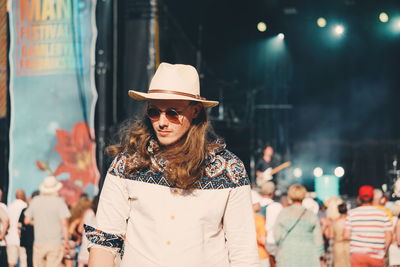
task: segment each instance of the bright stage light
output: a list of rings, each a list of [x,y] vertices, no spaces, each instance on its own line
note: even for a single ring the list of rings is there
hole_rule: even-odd
[[[395,32],[400,32],[400,18],[396,18],[393,22],[393,28]]]
[[[339,177],[340,178],[341,176],[342,178],[345,172],[343,168],[342,167],[339,167],[335,168],[334,172],[335,176]]]
[[[317,19],[317,25],[322,28],[326,27],[327,23],[326,19],[322,17],[321,17]]]
[[[379,20],[383,23],[385,23],[389,21],[389,17],[387,13],[383,12],[382,11],[379,15]]]
[[[322,168],[318,167],[316,167],[313,172],[314,176],[317,177],[321,177],[323,175],[323,171]]]
[[[265,22],[259,22],[257,25],[257,29],[261,32],[265,32],[267,28],[267,26]]]
[[[296,168],[293,170],[293,174],[296,178],[300,178],[302,175],[302,170],[300,168]]]
[[[339,36],[343,35],[344,31],[344,27],[341,25],[337,25],[334,27],[334,31],[335,35]]]
[[[285,37],[286,36],[282,33],[280,33],[277,35],[278,39],[283,40]]]

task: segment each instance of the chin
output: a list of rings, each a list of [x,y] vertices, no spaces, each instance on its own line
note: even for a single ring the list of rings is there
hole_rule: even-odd
[[[162,137],[158,137],[159,144],[163,146],[168,146],[174,144],[177,140],[174,138]]]

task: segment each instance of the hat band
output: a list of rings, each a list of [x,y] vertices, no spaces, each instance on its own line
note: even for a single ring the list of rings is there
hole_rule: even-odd
[[[175,91],[165,90],[156,89],[152,89],[148,91],[149,94],[154,93],[159,93],[172,94],[184,96],[190,97],[201,100],[206,100],[206,98],[202,97],[201,96],[187,93]]]

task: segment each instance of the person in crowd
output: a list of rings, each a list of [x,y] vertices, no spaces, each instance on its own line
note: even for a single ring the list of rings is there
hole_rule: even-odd
[[[99,199],[99,195],[95,196],[91,202],[91,207],[87,209],[84,213],[83,218],[79,226],[79,231],[82,235],[82,241],[78,256],[78,267],[84,267],[88,265],[89,257],[88,246],[89,242],[85,234],[84,225],[96,225],[95,216],[97,209]]]
[[[322,206],[325,211],[324,214],[326,215],[320,217],[321,229],[322,229],[324,244],[325,252],[323,257],[324,265],[325,267],[329,267],[333,266],[334,257],[333,252],[333,242],[334,233],[333,224],[336,219],[340,216],[338,209],[339,204],[343,203],[343,201],[340,197],[336,196],[331,196],[324,201]]]
[[[393,215],[390,209],[387,208],[386,205],[389,199],[389,197],[383,193],[381,189],[377,188],[375,188],[374,191],[374,198],[372,204],[376,207],[384,211],[389,218],[390,222],[392,222],[392,219]]]
[[[395,202],[389,207],[389,208],[393,217],[392,223],[393,227],[392,243],[391,244],[389,248],[388,255],[388,259],[390,267],[400,267],[400,219],[399,221],[400,213],[400,200],[399,200]]]
[[[302,206],[302,202],[305,197],[307,192],[304,186],[297,184],[289,186],[288,192],[288,196],[292,203],[289,207],[282,209],[276,220],[273,231],[278,249],[277,258],[277,266],[282,267],[320,267],[321,262],[320,261],[324,251],[323,247],[322,232],[320,227],[320,223],[316,215]]]
[[[20,245],[19,223],[18,221],[22,211],[24,209],[27,207],[26,198],[24,190],[18,189],[15,193],[16,198],[13,202],[8,205],[8,213],[10,224],[7,236],[6,237],[7,246],[8,266],[11,267],[15,267],[19,261],[19,267],[27,267],[27,258],[26,249]]]
[[[374,187],[367,185],[359,187],[358,199],[360,206],[349,211],[349,214],[346,219],[345,227],[344,238],[350,241],[351,265],[355,267],[371,266],[372,267],[381,267],[385,266],[384,257],[391,242],[392,229],[389,217],[380,209],[372,205],[372,203],[374,196]]]
[[[73,267],[76,259],[77,253],[77,247],[81,244],[82,236],[82,231],[79,230],[79,226],[80,226],[83,219],[83,216],[86,211],[91,208],[92,203],[87,195],[82,195],[76,203],[70,210],[71,215],[68,219],[69,230],[68,230],[70,239],[69,242],[69,248],[65,253],[63,261],[65,267]]]
[[[9,220],[6,208],[5,209],[3,205],[0,205],[0,266],[7,266],[8,263],[7,258],[6,243],[5,238],[9,225]]]
[[[21,212],[21,214],[19,218],[20,240],[20,246],[25,248],[26,253],[27,257],[27,266],[29,267],[33,267],[33,261],[32,263],[33,255],[33,250],[34,234],[33,225],[29,224],[25,224],[25,212],[27,208],[26,206]],[[35,190],[32,194],[30,199],[28,199],[28,205],[30,204],[33,198],[39,195],[39,191]]]
[[[350,252],[349,241],[344,239],[345,222],[347,215],[347,203],[342,203],[337,206],[339,217],[333,220],[333,259],[334,267],[351,267],[350,260]]]
[[[280,200],[279,203],[281,204],[283,208],[290,206],[289,200],[287,194],[283,194],[280,196]]]
[[[276,219],[281,211],[283,206],[278,202],[274,201],[275,193],[275,184],[270,181],[261,185],[260,192],[262,199],[260,203],[261,208],[266,219],[265,229],[267,234],[266,247],[269,254],[269,257],[272,267],[275,266],[275,257],[277,252],[277,248],[273,234],[273,229]]]
[[[257,239],[258,251],[260,262],[260,267],[270,267],[270,262],[268,258],[269,257],[268,252],[267,252],[265,247],[266,243],[266,238],[267,234],[265,228],[265,216],[261,214],[260,213],[261,209],[260,208],[260,203],[262,199],[262,198],[257,191],[252,190],[252,200],[254,215],[256,229]]]
[[[62,185],[54,176],[45,177],[40,187],[40,195],[32,199],[32,200],[28,208],[25,212],[25,224],[34,224],[34,238],[33,261],[34,267],[51,266],[60,266],[64,253],[64,249],[69,249],[68,223],[67,220],[70,215],[68,208],[63,199],[58,196],[58,191],[61,189]]]
[[[264,147],[263,152],[263,157],[259,159],[259,160],[256,165],[256,181],[258,186],[261,186],[264,182],[273,180],[274,178],[271,172],[272,170],[273,169],[279,165],[279,161],[275,155],[274,157],[274,150],[272,146],[268,145]]]
[[[147,112],[143,119],[127,127],[119,144],[109,147],[108,152],[116,156],[107,174],[101,194],[96,218],[97,228],[85,227],[90,244],[89,266],[112,266],[116,258],[122,258],[121,266],[139,266],[154,267],[159,266],[190,267],[216,266],[220,267],[259,266],[256,237],[250,192],[250,183],[243,164],[238,157],[226,149],[224,142],[213,134],[205,108],[216,106],[219,102],[207,100],[200,96],[199,76],[195,68],[189,65],[161,63],[151,81],[148,93],[129,90],[129,95],[136,100],[147,100]]]

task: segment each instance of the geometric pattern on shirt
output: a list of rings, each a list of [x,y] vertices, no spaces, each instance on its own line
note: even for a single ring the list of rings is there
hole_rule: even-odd
[[[90,242],[94,244],[101,245],[107,247],[116,249],[117,253],[122,257],[124,253],[124,240],[121,236],[113,234],[110,234],[97,229],[91,226],[84,224],[84,228],[86,233],[86,236],[89,241]]]
[[[194,184],[194,188],[202,190],[233,188],[251,184],[250,183],[244,165],[240,159],[230,151],[224,149],[215,154],[209,155],[206,159],[205,176]],[[130,174],[126,175],[124,170],[126,157],[122,154],[115,158],[108,171],[111,174],[122,178],[136,181],[150,183],[169,187],[173,187],[168,182],[162,172],[150,170],[144,170],[138,173]]]

